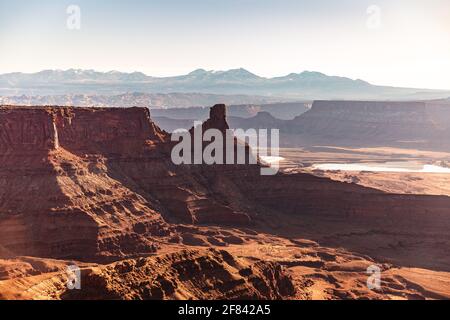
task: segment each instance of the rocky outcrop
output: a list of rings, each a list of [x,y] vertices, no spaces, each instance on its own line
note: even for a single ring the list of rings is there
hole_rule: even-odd
[[[18,278],[0,282],[0,299],[31,299],[90,300],[144,300],[172,300],[181,299],[185,300],[198,299],[214,300],[221,299],[242,299],[275,300],[293,297],[296,292],[292,279],[283,268],[277,262],[250,262],[235,256],[224,250],[208,249],[199,250],[181,250],[173,253],[163,254],[152,257],[145,257],[125,260],[103,266],[85,265],[80,267],[81,282],[82,290],[68,290],[66,285],[68,278],[63,263],[52,261],[40,261],[40,270],[33,269],[39,262],[34,260],[22,262],[29,270],[32,275],[21,279]]]
[[[211,129],[211,128],[220,130],[221,132],[225,132],[229,127],[227,120],[226,106],[223,104],[220,104],[213,106],[210,111],[210,115],[208,119],[204,122],[203,126],[204,130],[206,130]]]
[[[280,265],[275,263],[261,262],[252,263],[236,258],[226,251],[210,249],[198,251],[187,250],[154,258],[142,258],[134,260],[127,260],[102,268],[96,268],[84,271],[81,280],[84,286],[82,292],[68,291],[61,294],[60,299],[127,299],[131,300],[142,299],[148,300],[199,299],[215,300],[220,299],[278,299],[287,298],[296,294],[291,278],[284,273]]]

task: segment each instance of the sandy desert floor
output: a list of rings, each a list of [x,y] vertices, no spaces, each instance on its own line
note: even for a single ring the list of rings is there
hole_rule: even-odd
[[[311,149],[281,149],[280,154],[285,160],[280,163],[282,169],[289,172],[307,172],[319,176],[327,177],[339,181],[354,183],[392,193],[409,194],[450,195],[450,174],[446,173],[397,172],[350,171],[339,170],[327,171],[314,169],[313,164],[334,163],[370,163],[401,162],[412,162],[422,164],[446,164],[450,162],[450,153],[407,149],[389,148],[359,148],[315,147]]]

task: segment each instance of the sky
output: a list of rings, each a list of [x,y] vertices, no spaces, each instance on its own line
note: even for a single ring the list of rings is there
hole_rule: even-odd
[[[126,72],[140,71],[153,76],[167,76],[185,74],[195,69],[224,70],[241,67],[261,76],[272,77],[307,70],[365,80],[375,84],[421,88],[450,89],[450,0],[444,0],[243,0],[0,0],[0,73],[17,72],[35,72],[46,69],[66,69],[75,68],[105,71],[116,70]],[[78,19],[75,11],[67,12],[70,5],[78,6],[80,14]]]

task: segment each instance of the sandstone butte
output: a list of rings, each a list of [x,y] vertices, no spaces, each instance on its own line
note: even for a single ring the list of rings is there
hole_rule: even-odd
[[[173,145],[168,134],[153,123],[147,108],[98,108],[1,106],[0,114],[0,297],[7,299],[260,299],[427,298],[450,298],[450,292],[450,231],[450,198],[442,196],[399,195],[302,173],[260,176],[260,165],[173,165],[170,156]],[[67,265],[76,263],[82,270],[83,290],[68,290],[65,285]],[[211,110],[211,118],[204,123],[204,128],[228,129],[225,105],[216,105]],[[367,266],[380,265],[384,276],[381,289],[370,290],[365,286]]]

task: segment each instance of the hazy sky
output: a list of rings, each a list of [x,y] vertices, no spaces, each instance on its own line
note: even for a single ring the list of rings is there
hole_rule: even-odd
[[[100,70],[139,71],[156,76],[183,74],[198,68],[221,70],[242,67],[257,74],[268,77],[309,70],[363,79],[373,83],[400,86],[450,89],[450,0],[444,0],[255,0],[84,0],[0,0],[0,73],[19,71],[32,72],[48,69],[84,68]],[[68,30],[66,7],[77,4],[81,11],[81,30]],[[371,5],[377,5],[373,11],[366,12]],[[377,20],[377,7],[380,13]]]

